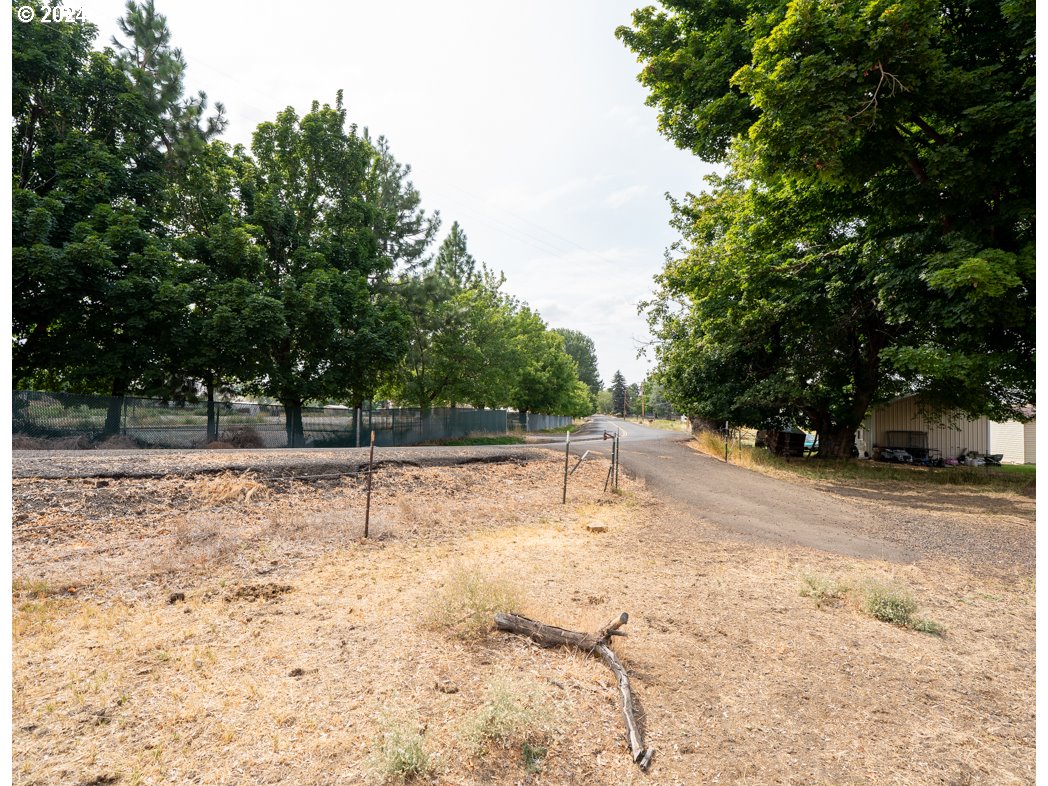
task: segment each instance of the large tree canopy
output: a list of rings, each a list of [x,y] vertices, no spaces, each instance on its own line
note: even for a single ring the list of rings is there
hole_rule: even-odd
[[[254,177],[244,191],[248,222],[256,227],[266,259],[262,273],[267,297],[280,303],[285,328],[267,349],[265,371],[257,388],[283,403],[288,413],[289,445],[302,444],[301,407],[306,400],[341,398],[358,402],[372,395],[381,375],[394,368],[406,349],[406,321],[396,302],[378,288],[391,271],[392,259],[380,253],[374,230],[374,213],[363,194],[372,149],[351,126],[347,131],[341,92],[334,107],[314,102],[311,111],[300,119],[291,107],[280,113],[275,121],[261,124],[253,135]]]
[[[1008,417],[1033,398],[1034,96],[1033,3],[1011,0],[975,4],[918,0],[824,3],[814,0],[693,3],[671,1],[634,13],[634,26],[616,31],[645,64],[639,80],[650,89],[649,103],[660,109],[660,128],[680,146],[728,166],[729,177],[711,184],[711,192],[675,205],[675,222],[685,238],[677,259],[668,264],[650,314],[661,339],[661,373],[677,403],[695,414],[757,425],[788,419],[820,431],[824,455],[840,455],[869,405],[894,393],[917,392],[929,408]]]

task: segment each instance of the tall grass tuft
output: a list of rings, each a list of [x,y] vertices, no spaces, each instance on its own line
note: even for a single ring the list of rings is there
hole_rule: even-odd
[[[425,778],[432,771],[432,763],[424,745],[424,734],[409,728],[404,721],[387,718],[378,744],[371,757],[371,769],[379,781],[402,783],[418,778]]]
[[[494,615],[499,612],[510,612],[520,608],[522,604],[522,595],[516,586],[503,579],[490,576],[469,569],[459,569],[449,577],[442,591],[436,597],[429,621],[431,628],[448,631],[463,639],[475,639],[484,637],[493,627]]]
[[[546,745],[554,730],[551,711],[543,693],[536,685],[513,680],[505,676],[497,676],[489,682],[484,703],[464,720],[460,734],[472,756],[483,756],[493,748],[519,750],[526,769],[533,772],[539,770],[547,750]]]

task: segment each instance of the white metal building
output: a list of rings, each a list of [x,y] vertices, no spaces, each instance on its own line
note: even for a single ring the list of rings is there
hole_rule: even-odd
[[[907,396],[878,407],[867,416],[856,440],[860,450],[873,454],[875,448],[907,447],[906,440],[912,441],[922,432],[927,435],[920,441],[926,441],[927,448],[938,451],[943,458],[954,457],[973,451],[982,455],[1003,454],[1002,463],[1035,464],[1035,419],[1022,424],[1018,421],[994,422],[985,417],[970,419],[959,416],[942,422],[925,419],[919,411],[916,396]]]

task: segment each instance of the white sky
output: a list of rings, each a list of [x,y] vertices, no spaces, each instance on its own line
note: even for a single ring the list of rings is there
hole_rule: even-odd
[[[490,1],[301,3],[156,0],[188,62],[187,91],[202,89],[225,104],[230,122],[226,141],[248,143],[255,126],[291,104],[302,114],[314,99],[331,104],[342,87],[350,121],[388,138],[396,159],[410,165],[425,208],[441,212],[444,233],[457,219],[467,234],[472,255],[508,276],[505,290],[536,308],[551,326],[578,329],[594,339],[605,385],[619,368],[630,382],[640,382],[654,360],[636,357],[639,346],[650,338],[645,320],[637,314],[637,303],[649,296],[666,247],[675,240],[665,195],[700,190],[711,167],[658,135],[655,111],[644,105],[645,92],[635,79],[640,66],[614,35],[615,27],[629,22],[631,9],[648,3],[637,0],[572,0],[510,4]],[[66,0],[100,28],[99,43],[109,43],[124,0]]]

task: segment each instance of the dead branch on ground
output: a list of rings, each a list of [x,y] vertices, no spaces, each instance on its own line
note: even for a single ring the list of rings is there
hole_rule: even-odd
[[[655,749],[645,748],[641,730],[636,720],[633,699],[626,670],[609,646],[612,636],[627,636],[619,628],[628,622],[628,614],[624,612],[594,634],[582,633],[544,624],[520,615],[501,613],[496,614],[495,621],[497,630],[524,635],[544,647],[564,646],[576,648],[599,657],[615,674],[622,699],[622,706],[632,758],[645,771],[649,765]]]

